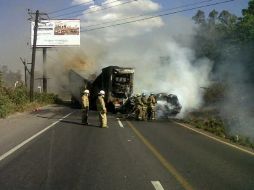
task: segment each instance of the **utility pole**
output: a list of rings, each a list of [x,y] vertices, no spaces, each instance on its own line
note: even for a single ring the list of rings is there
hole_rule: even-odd
[[[33,38],[32,55],[31,69],[30,80],[30,101],[32,102],[34,98],[34,78],[35,62],[36,54],[37,36],[38,26],[39,20],[46,19],[41,17],[42,16],[47,16],[48,20],[49,18],[47,14],[48,13],[39,13],[39,11],[38,9],[35,13],[30,11],[30,9],[28,9],[28,13],[30,16],[31,17],[27,20],[33,20],[35,14],[34,25],[34,34]],[[46,92],[47,92],[47,81],[46,64],[46,48],[43,48],[43,85],[43,91]]]
[[[47,93],[47,76],[46,61],[47,63],[46,58],[47,48],[45,47],[43,47],[43,92],[46,93]]]
[[[38,26],[39,10],[38,11],[37,9],[35,18],[34,33],[33,41],[32,56],[32,62],[31,69],[30,86],[30,102],[33,102],[34,98],[34,73],[35,65],[36,51],[37,35]]]
[[[22,64],[23,62],[24,67],[25,81],[25,85],[27,88],[27,71],[30,75],[31,73],[27,67],[27,64],[30,64],[25,62],[27,61],[25,60],[24,60],[20,57]]]

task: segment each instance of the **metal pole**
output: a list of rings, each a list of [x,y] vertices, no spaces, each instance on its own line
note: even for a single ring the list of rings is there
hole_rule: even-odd
[[[43,49],[43,92],[46,93],[47,93],[47,76],[46,61],[46,57],[47,49],[45,46]]]
[[[31,68],[30,85],[30,101],[31,103],[34,99],[34,75],[35,63],[36,51],[37,35],[38,24],[39,10],[37,10],[36,13],[35,21],[34,32],[33,44],[32,55],[32,63]]]
[[[26,66],[26,62],[24,62],[24,66],[25,78],[25,87],[27,87],[27,71],[25,70],[27,70]]]

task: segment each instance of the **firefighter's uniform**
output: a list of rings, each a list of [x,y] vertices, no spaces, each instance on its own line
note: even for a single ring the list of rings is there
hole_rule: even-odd
[[[89,90],[85,90],[83,95],[82,98],[82,123],[86,125],[88,125],[88,118],[89,102],[89,97],[88,99],[89,94]]]
[[[143,103],[142,103],[140,94],[137,94],[135,100],[135,111],[136,119],[138,120],[142,120],[142,109]]]
[[[146,96],[143,92],[141,100],[143,105],[142,106],[142,120],[147,120],[147,101]]]
[[[106,117],[107,110],[105,105],[104,98],[105,92],[101,90],[99,94],[96,102],[97,110],[99,111],[99,115],[100,125],[102,128],[108,128],[107,123],[107,115]]]
[[[155,109],[156,103],[157,103],[155,98],[154,95],[155,94],[151,94],[148,98],[147,102],[148,104],[148,119],[151,120],[155,120]]]

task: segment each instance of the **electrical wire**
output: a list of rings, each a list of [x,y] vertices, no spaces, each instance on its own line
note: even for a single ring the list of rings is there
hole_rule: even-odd
[[[53,18],[64,16],[73,14],[84,11],[89,10],[89,8],[85,8],[85,9],[76,10],[68,13],[64,13],[59,15],[54,16]],[[102,5],[106,5],[114,3],[120,1],[118,0],[113,0],[115,1],[111,1],[104,4]]]
[[[106,28],[109,28],[122,25],[128,24],[132,23],[146,20],[155,18],[160,17],[171,15],[178,13],[184,12],[192,10],[194,10],[198,9],[212,6],[221,4],[226,3],[232,2],[235,0],[228,0],[226,1],[218,2],[210,4],[194,7],[190,8],[177,11],[157,15],[144,18],[131,21],[115,24],[101,27],[94,28],[80,31],[81,32],[87,32],[91,31],[98,30]]]
[[[114,23],[117,22],[131,19],[136,18],[152,15],[153,14],[166,12],[172,10],[178,9],[191,6],[204,3],[213,1],[215,0],[204,0],[202,1],[201,1],[193,3],[183,5],[167,9],[162,11],[146,14],[142,14],[129,17],[121,18],[123,19],[118,19],[114,20],[101,23],[85,26],[87,28],[95,27],[96,26],[100,26],[106,24]]]
[[[53,11],[48,13],[50,16],[50,14],[54,14],[60,12],[70,9],[74,8],[79,6],[86,5],[93,3],[94,3],[94,0],[89,1],[84,3],[82,3],[75,5],[71,6],[61,9]]]
[[[111,4],[117,2],[119,2],[119,0],[114,0],[116,1],[113,1],[103,4],[103,6],[99,6],[103,8],[95,10],[93,10],[89,11],[89,7],[88,9],[84,9],[75,11],[68,13],[58,15],[54,17],[51,18],[55,18],[53,19],[58,18],[62,16],[72,15],[73,14],[85,11],[86,12],[81,14],[75,15],[73,16],[76,17],[82,15],[96,12],[108,9],[119,6],[131,3],[135,1],[139,1],[137,0],[131,0],[124,2],[114,5],[106,7],[103,7],[105,5]],[[63,19],[62,17],[61,19]]]

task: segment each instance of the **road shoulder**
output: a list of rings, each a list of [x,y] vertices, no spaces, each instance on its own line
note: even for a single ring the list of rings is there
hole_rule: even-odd
[[[20,143],[29,138],[38,132],[42,130],[65,115],[71,111],[71,109],[67,107],[56,105],[51,105],[42,107],[35,111],[31,112],[17,113],[10,116],[4,119],[0,119],[0,156],[6,152]]]

